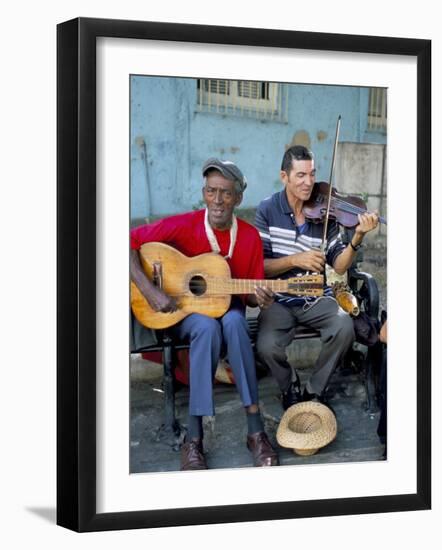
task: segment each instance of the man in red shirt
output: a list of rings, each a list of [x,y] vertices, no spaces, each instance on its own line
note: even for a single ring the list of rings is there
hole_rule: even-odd
[[[258,405],[258,389],[253,351],[250,342],[245,314],[245,304],[267,308],[274,302],[273,293],[266,288],[257,287],[254,295],[248,295],[241,299],[235,296],[227,313],[217,320],[201,314],[191,314],[174,327],[175,334],[181,339],[190,339],[190,373],[189,424],[186,440],[181,449],[181,470],[207,469],[204,455],[202,417],[214,415],[213,394],[213,379],[223,344],[227,351],[227,355],[246,414],[248,428],[247,445],[252,454],[255,466],[273,466],[278,464],[278,458],[265,433]],[[206,209],[174,216],[151,224],[138,227],[131,231],[131,278],[154,310],[171,313],[177,309],[176,301],[150,282],[141,266],[138,251],[141,245],[147,242],[161,242],[171,245],[189,257],[209,252],[219,253],[227,259],[233,278],[264,279],[262,245],[256,228],[234,216],[234,208],[241,203],[246,180],[237,166],[233,162],[210,158],[203,167],[204,186],[202,190]]]

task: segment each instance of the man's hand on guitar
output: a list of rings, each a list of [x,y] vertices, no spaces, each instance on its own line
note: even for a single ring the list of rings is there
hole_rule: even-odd
[[[146,298],[151,306],[156,312],[160,312],[167,313],[175,312],[178,308],[177,304],[174,298],[165,293],[160,289],[156,288],[150,290],[149,294]]]
[[[265,309],[269,307],[274,301],[274,294],[271,290],[266,287],[255,287],[255,295],[257,304],[261,309]]]

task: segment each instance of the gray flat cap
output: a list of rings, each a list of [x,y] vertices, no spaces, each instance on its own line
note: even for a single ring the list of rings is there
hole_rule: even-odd
[[[240,185],[242,193],[246,189],[247,185],[247,181],[245,177],[239,168],[231,161],[226,160],[222,160],[215,158],[210,158],[205,162],[203,166],[202,171],[204,177],[209,169],[215,169],[219,171],[226,179],[233,181],[238,181]]]

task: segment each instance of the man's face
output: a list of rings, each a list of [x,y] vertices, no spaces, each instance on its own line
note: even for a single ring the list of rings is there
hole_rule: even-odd
[[[310,198],[315,180],[315,169],[313,160],[292,160],[292,168],[288,176],[285,171],[281,171],[280,176],[286,188],[288,198],[296,199],[302,201],[306,201]]]
[[[235,186],[234,182],[223,177],[220,172],[214,171],[209,173],[206,179],[206,184],[203,188],[203,198],[208,210],[208,217],[210,225],[215,228],[223,230],[230,228],[232,221],[233,209],[240,204],[242,199],[242,194],[238,194],[235,190]]]

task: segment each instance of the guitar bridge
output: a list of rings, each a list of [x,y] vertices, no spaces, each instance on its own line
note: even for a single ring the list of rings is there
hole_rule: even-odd
[[[163,287],[162,263],[160,262],[154,262],[153,265],[153,282],[158,288],[162,289]]]

